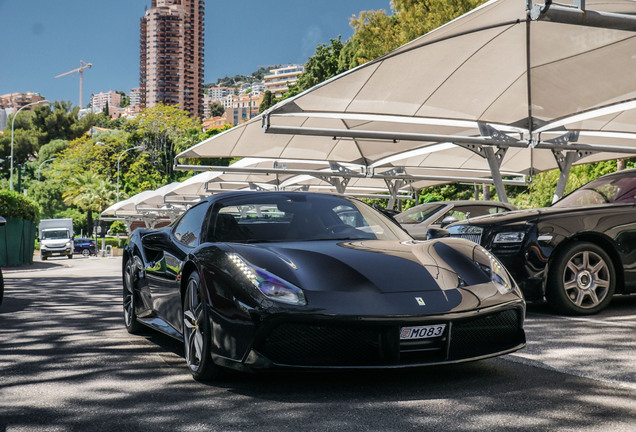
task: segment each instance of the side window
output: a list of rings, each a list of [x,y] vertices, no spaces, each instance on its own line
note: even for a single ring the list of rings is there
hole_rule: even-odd
[[[338,217],[342,223],[354,227],[363,227],[368,225],[362,216],[357,208],[350,206],[341,205],[331,209]]]
[[[197,246],[200,242],[202,227],[208,207],[205,203],[194,207],[187,211],[177,224],[173,230],[175,237],[181,242],[189,246],[193,247]]]

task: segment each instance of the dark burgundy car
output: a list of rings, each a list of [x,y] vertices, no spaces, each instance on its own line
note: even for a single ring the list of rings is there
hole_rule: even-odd
[[[527,300],[547,300],[551,306],[562,313],[583,315],[596,313],[606,307],[614,294],[627,294],[636,292],[636,170],[626,170],[603,176],[579,188],[548,208],[514,211],[502,214],[481,217],[449,225],[447,229],[452,236],[470,239],[480,244],[497,256],[507,267],[522,290]]]

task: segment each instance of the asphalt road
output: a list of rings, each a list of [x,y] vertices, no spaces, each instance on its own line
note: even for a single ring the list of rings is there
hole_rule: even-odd
[[[606,312],[587,318],[557,317],[541,306],[530,306],[526,324],[528,347],[516,354],[462,365],[403,370],[345,373],[302,373],[232,374],[216,384],[193,381],[183,361],[181,344],[154,332],[139,336],[128,335],[123,325],[121,307],[120,258],[52,258],[29,269],[4,269],[6,289],[4,302],[0,307],[0,431],[306,431],[636,431],[636,297],[617,299]]]

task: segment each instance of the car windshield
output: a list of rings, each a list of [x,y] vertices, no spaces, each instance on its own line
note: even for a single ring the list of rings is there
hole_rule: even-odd
[[[51,240],[68,239],[70,238],[68,230],[51,230],[49,231],[43,231],[42,234],[42,239],[45,240]]]
[[[398,223],[403,224],[417,224],[423,222],[429,218],[444,206],[440,204],[426,203],[411,208],[393,217]]]
[[[267,194],[254,194],[226,199],[217,204],[211,219],[207,237],[209,241],[240,242],[263,242],[333,240],[352,240],[373,239],[406,241],[411,238],[388,218],[364,203],[356,200],[350,200],[342,197],[316,194],[289,194],[285,193]]]
[[[578,207],[598,204],[615,203],[636,203],[636,176],[632,175],[603,177],[589,183],[574,191],[553,205],[553,207]]]

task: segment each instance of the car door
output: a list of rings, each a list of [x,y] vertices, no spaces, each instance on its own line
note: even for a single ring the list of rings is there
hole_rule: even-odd
[[[208,206],[208,203],[202,203],[187,211],[177,222],[173,228],[160,234],[163,238],[158,240],[161,244],[160,253],[155,254],[154,261],[149,262],[145,270],[149,285],[152,302],[152,308],[158,316],[164,320],[177,331],[181,332],[182,322],[181,316],[180,275],[184,264],[190,251],[199,245],[203,232],[202,227],[204,223]]]

